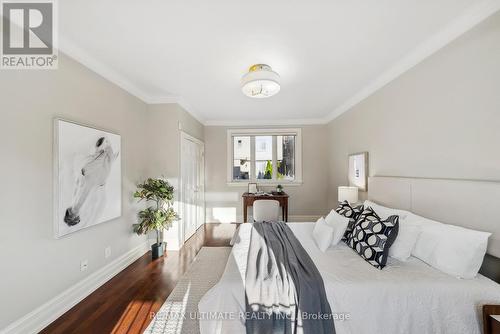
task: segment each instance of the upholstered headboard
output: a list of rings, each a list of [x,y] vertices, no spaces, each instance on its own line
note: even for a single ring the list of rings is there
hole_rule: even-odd
[[[486,276],[493,275],[495,280],[500,279],[500,260],[495,258],[500,258],[500,182],[436,179],[391,177],[369,177],[368,198],[373,201],[390,207],[407,210],[419,215],[441,222],[492,233],[488,245],[487,253],[492,256],[486,256],[482,271],[496,271]]]

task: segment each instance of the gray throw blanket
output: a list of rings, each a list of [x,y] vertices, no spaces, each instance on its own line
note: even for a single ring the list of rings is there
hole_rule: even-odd
[[[309,256],[288,226],[282,222],[254,223],[252,229],[248,256],[245,282],[246,302],[246,334],[335,334],[333,316],[326,295],[323,281],[319,272]]]

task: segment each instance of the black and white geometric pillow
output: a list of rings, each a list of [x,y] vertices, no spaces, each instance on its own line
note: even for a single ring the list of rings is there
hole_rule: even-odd
[[[349,201],[344,201],[340,203],[339,204],[339,205],[335,210],[337,213],[345,217],[350,219],[346,230],[342,239],[342,241],[347,242],[348,239],[354,227],[356,221],[359,216],[363,211],[365,206],[361,205],[353,208],[348,202]]]
[[[399,216],[395,215],[391,216],[386,219],[381,219],[374,211],[371,207],[367,207],[358,218],[351,234],[347,242],[347,244],[359,254],[363,258],[378,269],[383,269],[386,264],[390,247],[398,235],[399,227]]]

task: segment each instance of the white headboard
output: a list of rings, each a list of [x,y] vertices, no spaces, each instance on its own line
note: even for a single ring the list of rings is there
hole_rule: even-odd
[[[476,181],[437,179],[390,177],[369,177],[368,198],[383,205],[395,208],[407,210],[419,215],[441,222],[460,226],[476,230],[491,232],[492,234],[489,240],[487,253],[500,258],[500,182]]]

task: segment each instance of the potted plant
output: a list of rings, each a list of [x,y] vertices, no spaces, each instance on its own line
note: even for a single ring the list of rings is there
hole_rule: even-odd
[[[276,190],[276,192],[280,194],[283,193],[283,186],[280,184],[278,184]]]
[[[132,195],[136,198],[154,203],[154,205],[146,208],[138,213],[139,224],[134,224],[134,232],[139,235],[146,234],[152,231],[156,231],[156,243],[152,245],[152,259],[154,260],[163,255],[167,245],[160,240],[160,231],[167,230],[172,226],[173,221],[179,220],[179,217],[173,208],[174,188],[166,180],[149,178],[145,182],[137,186],[138,190]]]

